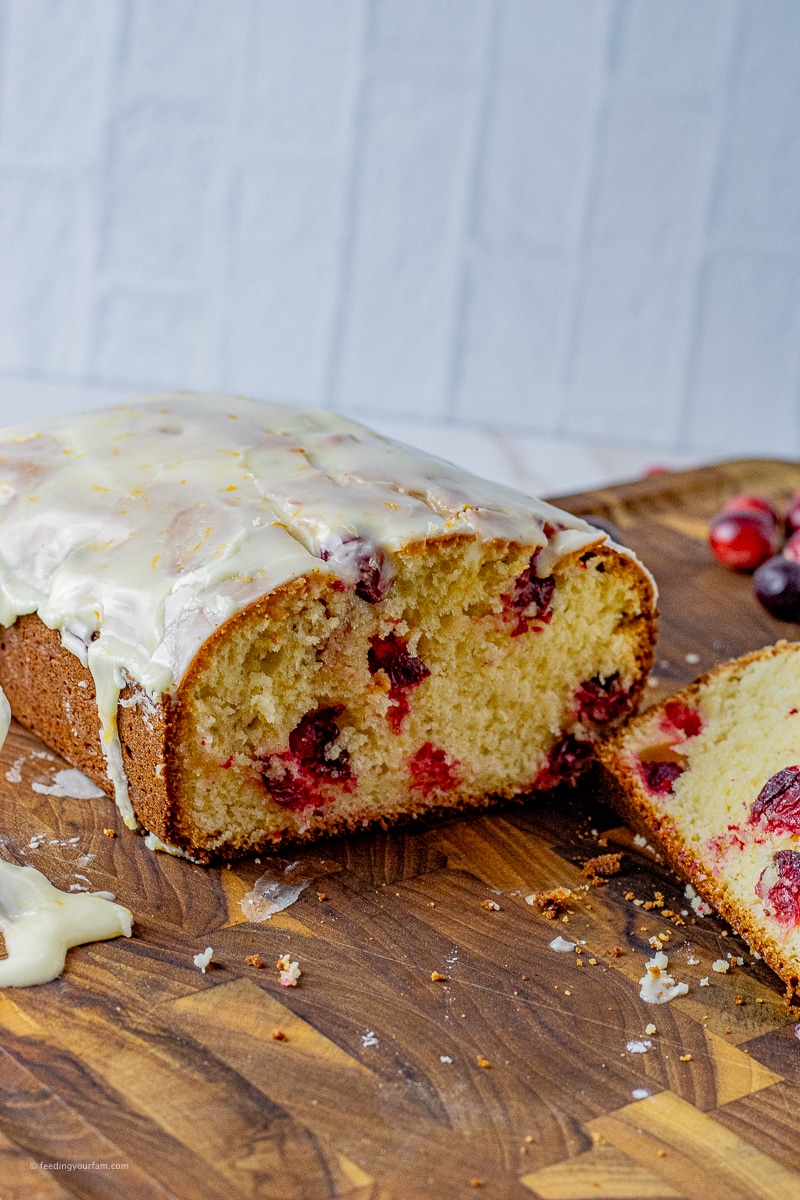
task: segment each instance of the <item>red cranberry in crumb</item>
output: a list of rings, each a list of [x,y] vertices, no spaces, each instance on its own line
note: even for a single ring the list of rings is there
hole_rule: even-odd
[[[356,594],[370,604],[377,603],[385,597],[392,583],[392,578],[385,570],[385,557],[379,550],[374,550],[358,560],[359,577],[355,587]]]
[[[540,770],[532,785],[533,789],[542,789],[554,787],[561,783],[574,783],[593,757],[593,747],[591,742],[579,740],[572,734],[567,734],[551,747],[546,765]]]
[[[630,688],[626,689],[620,685],[619,673],[615,673],[603,681],[599,675],[581,684],[577,690],[575,698],[578,720],[600,723],[611,721],[622,715],[630,704]]]
[[[751,824],[761,821],[765,829],[771,832],[784,832],[800,834],[800,766],[793,765],[783,769],[775,774],[766,782],[752,806],[749,820]]]
[[[551,604],[556,585],[553,575],[542,578],[537,575],[536,566],[539,550],[532,555],[528,567],[515,579],[513,593],[503,598],[506,607],[514,611],[517,622],[511,636],[517,636],[527,631],[532,621],[540,621],[548,625],[553,616]]]
[[[773,523],[777,525],[779,521],[777,510],[771,501],[765,497],[751,493],[742,493],[727,501],[723,507],[723,513],[735,513],[751,511],[767,515]]]
[[[335,757],[327,757],[328,751],[339,735],[339,730],[336,719],[344,711],[342,706],[332,706],[305,715],[289,736],[289,748],[306,770],[313,775],[337,780],[350,778],[349,754],[346,749],[340,749]]]
[[[427,796],[433,791],[449,791],[456,787],[459,781],[459,764],[457,760],[449,761],[443,749],[428,742],[423,744],[409,763],[409,772],[413,781],[412,786]]]
[[[668,732],[672,730],[677,730],[683,733],[688,738],[696,736],[703,730],[702,721],[698,711],[687,706],[682,701],[674,700],[665,704],[661,721],[661,728]]]
[[[383,638],[376,635],[370,639],[371,645],[368,654],[368,664],[370,672],[374,675],[380,670],[384,670],[391,684],[389,695],[393,702],[387,716],[395,732],[399,732],[403,720],[409,710],[409,702],[406,694],[407,690],[417,685],[430,675],[430,670],[420,657],[412,655],[408,650],[406,644],[394,632]]]
[[[751,572],[772,556],[778,548],[775,524],[767,514],[754,510],[722,513],[712,521],[709,533],[709,545],[714,555],[721,564],[733,570]]]
[[[430,671],[421,658],[413,655],[409,652],[405,643],[392,632],[383,639],[376,635],[370,639],[370,649],[368,653],[368,662],[370,673],[375,674],[380,668],[385,671],[394,687],[403,688],[415,686],[430,675]]]
[[[800,622],[800,563],[777,555],[761,565],[755,573],[753,580],[754,593],[759,602],[771,616],[784,621]]]
[[[682,774],[685,769],[681,764],[672,761],[652,762],[640,763],[640,772],[646,786],[651,793],[658,795],[667,795],[672,794],[674,781]]]
[[[800,853],[790,850],[782,850],[773,855],[773,864],[762,872],[755,889],[757,894],[764,904],[765,911],[785,927],[790,928],[800,923]]]

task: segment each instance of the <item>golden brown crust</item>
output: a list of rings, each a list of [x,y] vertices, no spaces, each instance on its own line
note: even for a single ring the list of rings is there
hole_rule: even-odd
[[[623,747],[631,722],[627,723],[603,740],[596,748],[603,770],[601,785],[604,797],[634,830],[656,840],[668,863],[729,923],[778,975],[786,985],[786,999],[788,1004],[800,1004],[800,976],[796,961],[789,959],[778,944],[756,922],[753,916],[729,891],[725,882],[703,868],[672,823],[656,809],[638,777],[623,756]],[[786,653],[800,652],[800,643],[779,642],[774,645],[719,665],[697,679],[680,692],[655,705],[640,720],[649,720],[675,698],[689,704],[713,678],[729,671],[734,664],[743,670],[751,663]]]

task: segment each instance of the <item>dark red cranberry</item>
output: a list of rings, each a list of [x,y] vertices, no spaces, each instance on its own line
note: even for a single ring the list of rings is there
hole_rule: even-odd
[[[372,550],[358,560],[359,577],[355,587],[356,594],[368,603],[373,604],[382,600],[390,589],[393,577],[385,571],[385,558],[380,550]]]
[[[768,832],[785,832],[800,834],[800,766],[790,766],[774,774],[765,784],[752,806],[749,820],[752,824],[761,821]]]
[[[777,525],[779,520],[777,510],[771,501],[766,497],[751,493],[744,493],[736,496],[727,501],[723,507],[723,513],[735,513],[751,511],[767,515],[773,523]]]
[[[753,571],[773,555],[778,548],[775,524],[768,515],[756,510],[722,513],[711,522],[709,534],[709,545],[718,561],[730,569],[746,572]]]
[[[406,645],[396,634],[391,633],[383,638],[376,635],[370,639],[370,649],[368,653],[368,663],[370,672],[374,674],[381,669],[385,671],[394,687],[405,688],[414,686],[430,675],[430,670],[420,658],[411,654]]]
[[[800,923],[800,852],[789,850],[781,850],[774,854],[772,868],[767,868],[762,872],[755,889],[764,904],[765,908],[781,925],[791,928]],[[771,883],[776,871],[778,877],[776,882]]]
[[[788,558],[776,555],[759,567],[754,576],[753,585],[756,598],[771,616],[784,621],[800,622],[800,564]]]
[[[335,758],[325,756],[340,733],[336,719],[344,710],[342,706],[337,705],[306,714],[289,735],[289,747],[291,752],[308,772],[315,776],[339,780],[349,779],[351,774],[347,749],[340,749]]]
[[[433,791],[450,791],[459,784],[459,764],[457,760],[449,761],[443,749],[430,742],[425,742],[409,762],[409,771],[413,781],[413,787],[427,796]]]
[[[647,788],[651,793],[659,795],[667,795],[672,794],[674,781],[682,774],[685,769],[680,763],[672,761],[658,761],[640,763],[640,772]]]
[[[572,734],[567,734],[551,747],[546,764],[538,773],[532,785],[533,789],[542,789],[554,787],[561,783],[574,783],[578,777],[594,756],[592,742],[579,740]]]
[[[283,775],[277,778],[273,778],[266,773],[262,773],[262,779],[267,790],[274,801],[282,806],[295,810],[320,803],[321,798],[316,790],[307,783],[302,777],[294,776],[286,765],[282,764]]]
[[[408,650],[406,644],[394,632],[383,638],[376,635],[370,639],[371,645],[368,655],[369,670],[373,674],[382,669],[386,672],[391,684],[389,695],[394,705],[389,709],[387,716],[395,732],[399,732],[404,718],[409,710],[409,702],[406,692],[430,676],[430,670],[420,657],[412,655]]]
[[[517,623],[512,632],[512,636],[517,636],[527,631],[534,620],[548,624],[553,617],[551,604],[556,584],[552,575],[540,579],[536,572],[536,563],[539,553],[538,549],[532,556],[528,566],[514,581],[514,589],[510,596],[503,597],[506,607],[513,610],[517,618]]]
[[[703,727],[701,718],[698,711],[689,707],[679,700],[675,700],[665,703],[662,719],[660,723],[662,728],[668,731],[674,729],[684,733],[687,738],[696,736],[701,732]]]
[[[630,689],[623,688],[620,684],[619,673],[615,673],[603,681],[599,675],[582,683],[578,689],[575,696],[577,715],[579,720],[601,723],[616,719],[626,711],[630,702]]]
[[[782,556],[795,562],[800,564],[800,530],[793,533],[788,539],[781,552]]]

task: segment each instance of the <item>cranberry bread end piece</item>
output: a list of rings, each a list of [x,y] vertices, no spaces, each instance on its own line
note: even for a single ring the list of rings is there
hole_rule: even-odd
[[[719,666],[671,698],[650,709],[604,740],[597,750],[605,771],[608,799],[635,828],[657,841],[670,862],[767,962],[785,983],[788,1001],[800,1001],[800,643],[783,642]]]

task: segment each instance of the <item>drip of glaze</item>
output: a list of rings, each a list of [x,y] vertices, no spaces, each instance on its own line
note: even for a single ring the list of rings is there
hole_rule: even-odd
[[[56,889],[36,868],[0,861],[0,930],[4,936],[8,957],[0,962],[0,987],[25,987],[48,982],[63,973],[68,948],[89,942],[131,935],[132,915],[128,909],[98,894],[82,893],[65,893]]]

